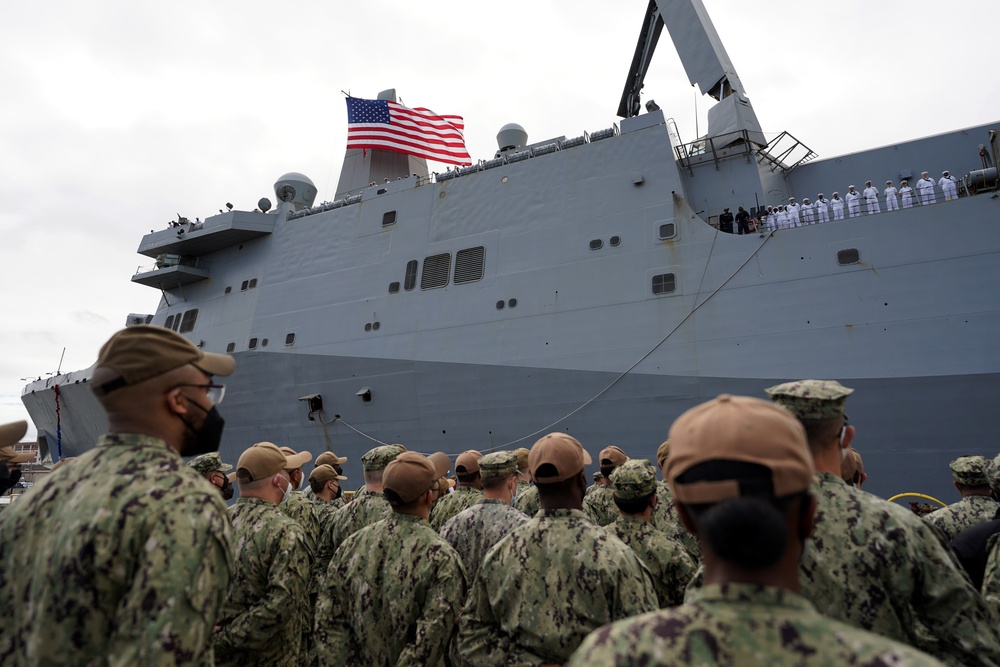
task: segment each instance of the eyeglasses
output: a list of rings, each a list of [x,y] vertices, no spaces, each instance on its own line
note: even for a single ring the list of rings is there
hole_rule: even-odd
[[[209,383],[204,384],[183,384],[177,385],[173,388],[188,387],[194,387],[201,388],[206,390],[206,395],[212,405],[220,405],[224,398],[226,387],[224,385]]]

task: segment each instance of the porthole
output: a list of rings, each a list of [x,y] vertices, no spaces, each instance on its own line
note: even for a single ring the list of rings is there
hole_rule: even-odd
[[[388,293],[393,294],[400,292],[400,284],[398,281],[390,282],[388,289]]]
[[[252,350],[257,348],[258,342],[258,340],[255,336],[254,338],[250,338],[248,342],[248,348]]]
[[[503,300],[498,300],[496,303],[496,310],[500,310],[504,309],[505,305],[505,301]]]
[[[257,279],[255,278],[249,281],[248,289],[253,289],[257,287]]]
[[[249,281],[248,280],[244,280],[241,285],[241,291],[246,291],[248,288]]]
[[[227,286],[224,291],[224,294],[230,294],[232,290],[232,288],[231,286]]]
[[[395,224],[396,220],[396,211],[395,210],[391,211],[388,211],[383,214],[382,225],[383,227]]]
[[[230,354],[234,352],[235,348],[235,343],[230,341],[227,345],[226,352]]]
[[[621,241],[621,237],[616,235],[614,236],[613,236],[609,239],[609,243],[612,247],[616,247],[620,245]]]
[[[860,254],[858,249],[854,248],[850,248],[837,251],[837,262],[841,265],[845,265],[856,264],[860,262]]]
[[[676,235],[676,224],[671,222],[672,223],[664,223],[659,226],[659,239],[664,240],[674,238]]]
[[[261,344],[262,347],[267,347],[269,341],[267,338],[263,338],[265,339],[262,339]]]
[[[603,241],[600,239],[592,239],[589,244],[590,250],[598,250],[603,248]]]
[[[372,324],[372,330],[374,331],[378,331],[381,327],[380,323],[381,322],[377,321]]]
[[[369,322],[364,325],[364,329],[366,332],[370,332],[372,329],[372,324]]]
[[[514,308],[517,306],[518,302],[516,298],[512,298],[508,300],[507,304],[509,308]]]
[[[295,338],[295,333],[288,333],[287,335],[286,333],[285,344],[286,346],[290,346],[294,344]]]

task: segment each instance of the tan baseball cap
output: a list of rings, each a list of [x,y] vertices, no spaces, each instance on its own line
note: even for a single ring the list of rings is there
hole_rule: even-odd
[[[383,492],[390,503],[395,505],[406,504],[414,501],[431,488],[437,480],[446,474],[447,470],[439,457],[429,458],[417,452],[407,451],[402,453],[387,465],[383,473]]]
[[[312,461],[312,456],[311,452],[305,451],[298,453],[290,447],[283,446],[279,448],[286,457],[288,461],[288,465],[284,466],[286,470],[294,470],[302,467],[307,462]],[[297,463],[297,465],[292,464]]]
[[[192,364],[207,374],[214,376],[229,376],[235,369],[235,359],[229,355],[204,352],[183,336],[163,327],[148,325],[139,325],[124,329],[114,334],[101,348],[96,366],[114,371],[118,377],[101,384],[91,386],[92,391],[100,396],[125,386],[139,383],[188,364]]]
[[[483,456],[478,450],[468,450],[459,454],[456,460],[455,469],[456,473],[462,475],[470,475],[480,471],[479,460]]]
[[[321,464],[316,466],[308,478],[310,482],[314,482],[325,483],[332,480],[347,480],[347,477],[339,474],[336,471],[330,464]]]
[[[592,463],[591,457],[577,440],[571,436],[564,433],[555,432],[547,435],[537,441],[532,447],[529,454],[529,470],[536,483],[543,484],[560,482],[579,474],[585,466]],[[552,466],[552,470],[542,471],[548,474],[539,477],[538,470],[547,465]]]
[[[673,496],[678,502],[694,504],[709,504],[750,494],[749,488],[723,466],[719,468],[717,477],[687,483],[678,483],[677,478],[699,464],[718,461],[754,463],[767,468],[771,474],[766,495],[783,497],[808,489],[813,480],[813,463],[803,426],[789,411],[779,405],[751,397],[721,395],[714,399],[688,410],[675,421],[669,432],[671,447],[666,466],[666,476]]]
[[[657,465],[662,471],[669,456],[670,450],[670,440],[668,439],[659,445],[656,454]]]
[[[444,452],[436,452],[429,455],[428,457],[436,468],[443,465],[446,473],[450,468],[451,463],[449,457]]]
[[[333,451],[326,451],[317,456],[315,463],[316,466],[327,464],[332,465],[342,465],[348,461],[348,457],[338,457]]]
[[[305,452],[292,456],[288,456],[274,444],[269,442],[261,442],[255,444],[243,452],[239,459],[236,472],[238,481],[242,483],[248,483],[267,478],[282,470],[299,468],[303,464],[311,459],[311,453]]]
[[[599,458],[599,462],[602,467],[616,467],[621,465],[628,460],[628,456],[618,446],[609,446],[600,451]]]

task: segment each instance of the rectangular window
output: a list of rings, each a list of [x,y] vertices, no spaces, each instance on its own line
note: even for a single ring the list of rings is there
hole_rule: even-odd
[[[414,289],[416,285],[417,273],[419,264],[417,260],[410,260],[406,266],[404,288],[406,291],[410,291]]]
[[[172,327],[174,320],[175,316],[173,315],[169,315],[166,319],[165,325],[164,326],[168,329],[172,329]]]
[[[441,254],[432,256],[425,258],[424,263],[420,286],[423,290],[443,287],[448,285],[451,264],[451,257],[450,253],[443,253]]]
[[[663,294],[675,292],[675,274],[671,273],[652,276],[652,294]]]
[[[396,222],[396,210],[384,212],[382,223],[383,227],[391,225]]]
[[[198,309],[193,309],[185,312],[181,320],[179,333],[187,333],[193,331],[196,321],[198,313]]]
[[[478,281],[482,279],[484,274],[484,247],[480,246],[457,251],[455,260],[454,281],[455,284],[460,284]]]

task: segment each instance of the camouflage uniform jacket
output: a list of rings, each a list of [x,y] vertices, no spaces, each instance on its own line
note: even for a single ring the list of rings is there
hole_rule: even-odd
[[[682,544],[693,561],[697,565],[701,559],[700,547],[695,536],[688,532],[681,521],[667,483],[661,480],[657,485],[657,491],[658,501],[650,521],[654,528],[665,533],[669,538]]]
[[[982,594],[987,604],[991,609],[996,617],[1000,619],[1000,539],[995,535],[989,539],[987,549],[988,553],[982,587]]]
[[[161,439],[139,434],[110,434],[102,437],[95,448],[50,474],[3,513],[0,546],[0,606],[5,614],[0,638],[0,665],[212,665],[211,634],[232,572],[231,528],[220,493]]]
[[[320,499],[316,496],[311,487],[307,484],[301,493],[302,496],[308,500],[317,503],[326,504],[330,504],[334,506],[334,509],[338,509],[346,505],[343,495],[328,502]]]
[[[580,510],[543,510],[488,551],[460,619],[457,649],[460,656],[473,667],[534,666],[544,662],[563,663],[591,631],[610,622],[657,609],[657,603],[648,571],[628,546],[594,523]]]
[[[286,666],[299,664],[302,658],[301,645],[304,617],[300,610],[308,604],[307,581],[310,564],[310,555],[304,532],[301,526],[282,512],[275,504],[262,499],[242,497],[228,510],[233,523],[235,563],[234,572],[218,624],[222,628],[214,637],[217,664],[242,666],[251,665]]]
[[[286,502],[282,503],[279,507],[283,513],[295,520],[305,530],[305,537],[312,553],[316,552],[321,534],[321,528],[316,504],[305,498],[299,492],[292,492],[288,497]]]
[[[483,497],[482,491],[473,487],[460,486],[453,492],[440,499],[431,511],[430,518],[430,524],[438,533],[448,521],[462,511],[474,505]]]
[[[393,513],[390,517],[354,533],[336,552],[319,595],[316,611],[315,640],[319,666],[400,667],[443,667],[449,643],[454,636],[456,620],[466,595],[466,579],[460,556],[424,520],[414,516]]]
[[[374,492],[363,489],[354,494],[352,501],[336,512],[332,518],[324,526],[316,557],[316,569],[323,577],[335,551],[350,535],[366,526],[388,517],[391,513],[391,507],[382,492]]]
[[[1000,503],[987,496],[966,496],[957,502],[937,510],[925,516],[925,520],[935,525],[945,533],[949,541],[955,538],[957,534],[965,529],[992,519],[1000,507]]]
[[[609,486],[597,486],[591,493],[584,498],[583,505],[583,511],[596,523],[601,526],[607,526],[613,522],[621,515],[613,499],[613,489]]]
[[[908,510],[850,486],[834,474],[819,473],[812,489],[818,500],[814,532],[801,560],[800,577],[802,592],[825,615],[929,651],[948,665],[1000,665],[1000,648],[992,615],[957,564],[942,535]],[[915,629],[920,624],[937,639],[937,647],[922,643]]]
[[[440,532],[442,537],[455,549],[462,559],[469,582],[474,581],[480,565],[487,552],[506,535],[529,520],[524,514],[501,500],[483,498],[473,506],[461,512],[446,523]]]
[[[540,501],[537,486],[533,485],[529,485],[527,489],[522,488],[519,483],[518,495],[514,503],[514,507],[522,512],[529,517],[533,517],[540,509]]]
[[[650,571],[655,593],[661,608],[672,607],[683,603],[686,586],[695,573],[697,566],[691,559],[682,545],[653,528],[648,521],[631,517],[621,516],[606,528],[631,548]]]
[[[942,663],[908,646],[821,616],[809,601],[788,590],[751,584],[711,585],[691,595],[688,604],[613,623],[589,635],[568,663],[566,667],[636,667],[648,665],[711,665],[721,667],[741,667],[748,665],[775,667],[838,667],[844,665],[930,667],[940,667]]]

